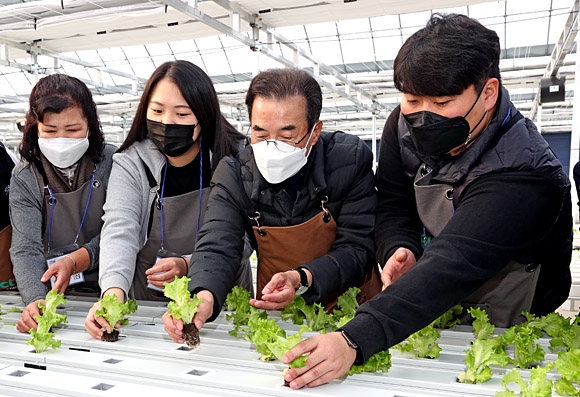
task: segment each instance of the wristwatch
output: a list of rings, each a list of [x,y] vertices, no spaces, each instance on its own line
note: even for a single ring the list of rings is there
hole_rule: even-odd
[[[298,288],[295,293],[298,296],[304,294],[308,289],[309,288],[307,275],[304,269],[302,268],[294,268],[296,269],[291,269],[298,272],[300,276],[300,283]]]
[[[358,346],[350,337],[344,330],[341,330],[341,333],[343,337],[346,341],[349,347],[350,347],[358,351]]]

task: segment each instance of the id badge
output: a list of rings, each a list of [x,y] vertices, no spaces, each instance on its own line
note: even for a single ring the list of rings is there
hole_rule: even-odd
[[[77,250],[79,245],[73,244],[70,245],[64,246],[59,248],[53,249],[49,255],[47,255],[47,266],[49,267],[56,262],[63,258],[68,254]],[[82,283],[85,281],[83,272],[77,272],[79,273],[72,274],[69,281],[69,286],[72,285]],[[56,281],[56,277],[52,276],[50,280],[51,286],[53,288]]]
[[[174,257],[181,257],[181,255],[167,250],[165,250],[159,249],[156,255],[156,259],[155,264],[161,259],[165,258]],[[155,291],[163,292],[163,288],[159,288],[156,286],[152,284],[148,283],[146,288],[148,288]],[[155,274],[159,274],[161,273],[157,273]]]

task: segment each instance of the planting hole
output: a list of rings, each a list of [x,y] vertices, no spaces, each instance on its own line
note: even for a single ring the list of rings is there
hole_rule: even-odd
[[[22,377],[30,373],[28,371],[24,371],[18,370],[9,374],[9,376],[18,377]]]
[[[106,360],[105,359],[104,363],[115,364],[122,362],[124,360],[120,360],[111,358]]]
[[[190,351],[193,349],[188,348],[190,347],[184,346],[181,346],[175,350],[186,351]]]
[[[203,371],[194,369],[186,373],[188,374],[198,376],[202,376],[209,372],[207,371]]]
[[[92,389],[106,391],[114,387],[114,385],[107,384],[101,383],[92,387]]]

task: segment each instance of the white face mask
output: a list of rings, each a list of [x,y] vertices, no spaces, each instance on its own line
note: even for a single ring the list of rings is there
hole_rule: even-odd
[[[85,138],[38,138],[39,147],[44,156],[55,166],[59,168],[67,168],[74,164],[82,157],[89,147],[88,134],[88,130]]]
[[[262,141],[251,145],[254,153],[256,164],[261,174],[265,180],[272,184],[278,184],[295,175],[307,162],[307,153],[308,147],[316,122],[309,135],[308,139],[304,148],[296,148],[289,144],[279,141],[274,142]],[[281,151],[276,146],[284,148]]]

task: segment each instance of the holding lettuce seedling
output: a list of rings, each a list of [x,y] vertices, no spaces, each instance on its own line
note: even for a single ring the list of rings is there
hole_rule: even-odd
[[[114,342],[118,340],[119,335],[119,331],[115,329],[115,325],[119,322],[124,319],[125,315],[135,312],[137,308],[136,301],[133,299],[129,300],[125,303],[118,301],[116,295],[108,295],[100,299],[101,308],[95,312],[95,316],[99,316],[104,318],[107,321],[111,328],[111,332],[103,332],[103,340],[109,342]]]
[[[203,301],[197,297],[194,293],[193,298],[188,289],[189,278],[185,276],[181,277],[175,276],[174,280],[170,283],[165,282],[163,291],[165,296],[173,301],[168,303],[168,314],[176,320],[182,320],[184,325],[182,332],[182,336],[189,348],[196,348],[200,343],[199,332],[193,321],[194,316],[199,310],[198,306]]]
[[[37,330],[30,328],[31,339],[25,343],[34,347],[37,354],[45,351],[50,347],[55,348],[60,347],[61,341],[54,340],[55,333],[51,332],[53,326],[56,326],[67,320],[66,315],[55,313],[58,306],[67,302],[64,297],[64,294],[59,294],[57,290],[53,288],[46,296],[44,302],[40,301],[38,305],[42,315],[35,315],[35,319],[38,324]]]

